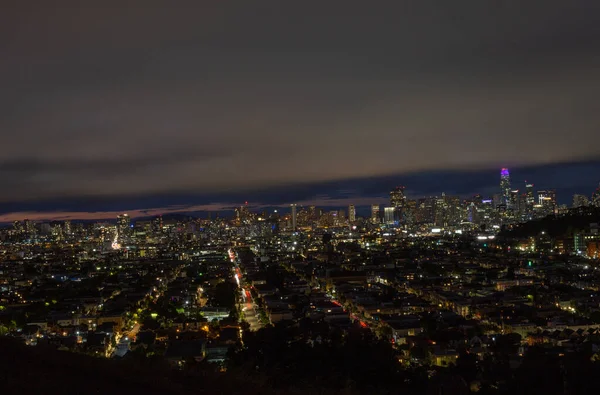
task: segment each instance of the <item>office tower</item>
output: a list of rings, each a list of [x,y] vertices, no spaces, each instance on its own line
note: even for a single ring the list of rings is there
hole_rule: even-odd
[[[65,221],[63,225],[64,228],[63,233],[65,235],[70,235],[72,232],[71,225],[71,221]]]
[[[389,225],[394,224],[395,220],[396,207],[385,207],[384,210],[384,222]]]
[[[25,232],[31,235],[35,233],[35,226],[34,222],[27,219],[26,218],[23,222]]]
[[[163,227],[163,223],[162,216],[158,216],[154,218],[152,222],[152,231],[156,233],[158,233],[162,232]]]
[[[23,231],[23,226],[21,222],[17,220],[16,219],[13,223],[13,229],[18,233],[22,233]]]
[[[431,224],[434,222],[435,208],[435,198],[430,197],[428,198],[422,198],[417,201],[417,205],[415,219],[415,223]]]
[[[578,194],[574,194],[573,197],[573,201],[572,206],[573,208],[586,207],[590,205],[590,204],[589,200],[587,196]]]
[[[127,233],[130,227],[130,217],[126,214],[122,214],[117,216],[117,229],[120,234]]]
[[[292,231],[296,231],[297,225],[297,206],[296,204],[292,204],[290,205],[291,209],[291,213],[292,227]]]
[[[390,192],[390,206],[393,207],[404,207],[406,202],[406,197],[404,193],[405,187],[403,186],[399,186]]]
[[[502,203],[506,205],[507,208],[510,208],[510,194],[511,190],[509,170],[506,168],[501,168],[500,186],[502,198]]]
[[[478,209],[478,225],[484,225],[487,227],[491,226],[495,222],[496,218],[496,213],[494,204],[492,199],[482,199],[481,205]]]
[[[519,202],[519,190],[511,190],[510,192],[510,196],[509,203],[508,207],[510,207],[512,217],[516,217],[515,213],[516,214],[520,211]]]
[[[442,227],[447,225],[448,220],[447,215],[448,217],[448,206],[445,193],[443,192],[441,197],[436,197],[434,201],[434,224],[437,226]]]
[[[371,207],[371,222],[374,223],[379,223],[380,221],[380,205],[378,204],[373,204]]]
[[[501,194],[494,194],[491,199],[493,208],[497,209],[501,206],[504,206],[504,204],[502,200],[503,199]]]
[[[525,221],[529,220],[527,199],[527,195],[528,194],[524,193],[520,195],[519,194],[518,203],[518,210],[516,211],[517,215],[517,219],[521,221]]]
[[[538,203],[541,208],[541,213],[545,216],[555,214],[557,206],[556,199],[556,194],[554,190],[539,190],[538,193]]]
[[[466,220],[471,223],[475,223],[474,224],[478,223],[477,206],[474,201],[469,201],[471,202],[466,202]]]
[[[402,210],[402,214],[399,218],[400,223],[404,225],[412,225],[415,223],[417,211],[417,200],[406,200],[406,206]]]
[[[533,214],[535,202],[534,189],[534,184],[526,182],[526,203],[525,212],[527,219],[531,219],[533,218]]]
[[[352,223],[356,221],[356,209],[354,205],[349,205],[348,210],[348,218],[350,223]]]
[[[600,184],[598,187],[592,195],[591,204],[592,206],[596,207],[600,207]]]

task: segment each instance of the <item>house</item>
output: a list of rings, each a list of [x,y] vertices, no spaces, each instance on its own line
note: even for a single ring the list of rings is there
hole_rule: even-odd
[[[200,362],[205,358],[206,350],[206,344],[205,340],[194,340],[190,341],[174,341],[170,343],[165,355],[165,357],[171,366],[181,367],[186,363],[192,361]]]
[[[446,349],[438,349],[433,350],[432,357],[432,361],[433,365],[443,367],[449,366],[451,364],[455,364],[459,356],[458,352],[456,350]]]

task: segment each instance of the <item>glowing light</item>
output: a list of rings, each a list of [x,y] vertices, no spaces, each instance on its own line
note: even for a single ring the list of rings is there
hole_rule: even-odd
[[[112,243],[111,246],[113,250],[118,250],[122,247],[121,246],[118,242],[118,233],[116,233]]]

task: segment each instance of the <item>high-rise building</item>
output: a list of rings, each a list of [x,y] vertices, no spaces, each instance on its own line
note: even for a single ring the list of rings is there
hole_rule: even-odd
[[[29,235],[36,233],[35,230],[35,226],[34,222],[27,219],[26,218],[23,222],[25,230]]]
[[[402,208],[402,212],[399,218],[401,225],[412,225],[415,223],[417,208],[417,200],[406,200],[406,206]]]
[[[528,194],[524,193],[520,195],[519,194],[518,203],[518,210],[516,211],[517,215],[516,219],[520,221],[527,221],[530,219],[528,213],[527,195]]]
[[[557,210],[556,194],[554,190],[539,190],[538,193],[538,203],[541,207],[541,213],[545,216],[555,214]]]
[[[389,225],[394,224],[395,220],[396,207],[384,207],[384,222]]]
[[[492,197],[492,204],[493,208],[497,209],[501,206],[504,206],[505,208],[505,203],[504,205],[503,200],[502,194],[494,194]]]
[[[406,203],[406,197],[404,193],[405,187],[403,186],[399,186],[390,192],[390,206],[393,207],[404,207]]]
[[[502,168],[501,171],[500,182],[500,186],[502,198],[502,203],[506,205],[507,208],[510,208],[510,197],[511,187],[509,170],[506,168]]]
[[[380,221],[380,205],[378,204],[373,204],[371,207],[371,222],[374,223],[379,223]]]
[[[156,233],[158,233],[162,232],[163,228],[163,220],[161,215],[155,217],[152,222],[152,231]]]
[[[118,230],[120,234],[126,233],[129,230],[130,226],[130,218],[128,214],[122,214],[117,216],[117,230]]]
[[[71,226],[71,221],[65,221],[63,225],[64,231],[63,229],[63,234],[66,235],[71,235],[72,231]]]
[[[509,203],[508,207],[510,207],[511,211],[511,215],[516,218],[516,213],[517,215],[520,210],[519,203],[519,190],[511,190],[510,195]]]
[[[434,223],[436,226],[443,227],[448,224],[448,202],[445,193],[443,192],[441,197],[437,197],[435,200],[434,213]]]
[[[434,222],[435,210],[435,198],[431,197],[427,198],[422,198],[417,201],[415,220],[416,223],[428,224],[432,224]]]
[[[16,220],[13,223],[13,229],[18,233],[24,232],[23,231],[24,229],[22,223],[20,221]]]
[[[592,206],[596,207],[600,207],[600,185],[599,185],[592,195],[591,204]]]
[[[578,194],[574,194],[573,197],[573,201],[572,206],[573,208],[586,207],[590,205],[590,202],[587,196]]]
[[[291,213],[292,227],[292,231],[296,231],[297,227],[297,206],[296,204],[292,204],[290,205],[291,209]]]
[[[316,221],[319,219],[319,215],[317,211],[316,206],[309,206],[308,211],[308,217],[310,221]]]
[[[352,223],[356,221],[356,209],[354,205],[349,205],[348,210],[348,218],[350,223]]]
[[[535,204],[534,188],[534,184],[526,182],[526,206],[524,212],[525,210],[526,219],[529,220],[533,218],[533,208]]]

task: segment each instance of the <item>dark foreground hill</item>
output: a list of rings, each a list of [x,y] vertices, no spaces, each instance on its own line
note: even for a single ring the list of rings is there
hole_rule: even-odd
[[[120,394],[124,393],[135,394],[193,394],[218,393],[241,394],[266,393],[250,383],[242,380],[236,380],[211,372],[184,372],[173,370],[159,363],[153,366],[152,361],[118,360],[109,360],[47,348],[42,346],[28,347],[13,339],[0,337],[0,394]]]

